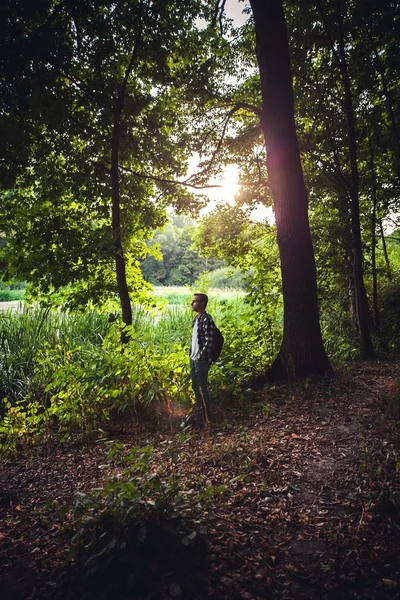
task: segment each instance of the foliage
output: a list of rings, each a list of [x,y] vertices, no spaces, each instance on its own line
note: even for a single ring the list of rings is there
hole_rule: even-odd
[[[220,68],[210,57],[217,55],[222,60],[229,50],[215,33],[215,27],[198,27],[199,18],[209,22],[212,8],[198,0],[172,2],[126,1],[116,4],[107,1],[74,7],[49,0],[44,3],[40,0],[26,5],[7,2],[2,9],[1,32],[2,111],[1,115],[2,205],[0,231],[5,233],[7,243],[2,249],[1,264],[7,278],[25,279],[33,284],[30,293],[39,295],[63,287],[68,291],[67,300],[70,306],[83,306],[89,299],[98,303],[115,294],[116,284],[113,263],[120,249],[114,248],[115,236],[121,236],[129,288],[132,295],[138,294],[144,286],[138,262],[148,251],[145,241],[154,229],[165,224],[165,207],[169,204],[194,211],[203,201],[193,198],[177,180],[184,178],[193,143],[190,126],[199,96],[213,93]],[[114,232],[110,219],[119,213],[121,226]]]
[[[400,281],[400,272],[395,272],[393,280],[384,282],[380,289],[380,332],[381,336],[384,341],[384,349],[398,357],[400,350],[400,309],[399,305]]]
[[[2,391],[4,416],[0,432],[3,437],[3,445],[11,448],[30,435],[55,429],[63,434],[75,429],[89,431],[106,421],[116,411],[131,413],[137,403],[153,407],[161,404],[169,412],[171,403],[190,405],[189,372],[187,352],[191,334],[192,313],[187,300],[186,305],[170,305],[152,312],[140,306],[135,307],[129,345],[121,347],[119,322],[95,312],[81,313],[28,309],[21,313],[3,313],[1,339],[6,351],[1,365],[4,383]],[[243,302],[242,295],[221,292],[222,298],[211,296],[208,308],[224,335],[225,343],[222,355],[210,373],[212,393],[216,396],[226,391],[241,396],[246,385],[264,370],[271,360],[276,347],[276,324],[265,327],[257,316],[258,307]]]
[[[0,313],[0,369],[1,377],[0,398],[7,396],[12,403],[23,398],[35,389],[40,393],[40,389],[36,387],[32,378],[41,361],[41,355],[46,347],[54,347],[58,344],[63,344],[72,338],[78,345],[84,339],[91,344],[99,343],[108,329],[107,318],[100,315],[95,311],[89,311],[85,313],[68,315],[60,312],[53,312],[48,309],[37,309],[24,307],[21,312],[6,311]],[[55,365],[48,364],[50,372]],[[44,383],[49,374],[45,374]]]
[[[259,376],[264,374],[276,354],[279,335],[277,324],[271,321],[261,320],[258,315],[258,308],[256,304],[252,306],[247,303],[228,304],[222,305],[216,319],[225,339],[221,357],[210,371],[210,386],[212,390],[219,389],[229,392],[230,395],[244,398],[248,393],[248,389]],[[212,312],[214,319],[216,314]]]
[[[220,268],[216,269],[209,272],[209,280],[211,288],[230,289],[245,289],[245,276],[240,268],[224,267]]]
[[[155,285],[177,286],[193,284],[203,270],[211,271],[222,266],[223,262],[213,258],[201,257],[194,246],[194,239],[197,229],[195,223],[182,218],[178,220],[172,216],[172,218],[163,230],[156,231],[153,238],[149,243],[152,250],[161,253],[158,257],[148,256],[141,263],[141,269],[146,280]]]
[[[24,298],[26,286],[26,283],[22,282],[13,282],[7,285],[2,281],[0,279],[0,302],[5,301],[16,301],[21,300]]]
[[[225,340],[231,340],[232,367],[240,371],[240,378],[247,379],[245,372],[247,368],[249,380],[256,369],[259,375],[270,364],[279,344],[282,319],[282,304],[278,255],[274,228],[264,224],[251,222],[248,211],[238,206],[220,206],[203,220],[198,239],[198,243],[205,254],[209,252],[222,257],[235,268],[240,268],[243,273],[246,291],[245,302],[246,306],[242,324],[242,329],[235,324],[235,316],[229,315],[227,310],[224,318],[232,323]]]
[[[24,297],[24,291],[15,289],[14,290],[5,288],[7,289],[2,288],[4,289],[0,289],[0,302],[17,301],[22,300]]]
[[[75,339],[65,339],[53,345],[46,341],[35,353],[35,362],[28,379],[22,382],[28,389],[12,402],[8,399],[3,405],[7,409],[0,432],[9,437],[9,445],[27,434],[40,432],[54,424],[60,432],[65,433],[72,429],[87,431],[108,419],[110,411],[125,411],[133,407],[136,402],[148,405],[156,401],[167,404],[173,398],[176,402],[188,400],[188,371],[186,350],[182,345],[170,343],[166,347],[161,341],[157,345],[149,340],[143,344],[144,331],[135,332],[132,327],[130,346],[121,347],[120,327],[111,325],[110,330],[100,344],[92,344],[88,338],[83,346]]]
[[[399,24],[389,25],[397,10],[394,2],[330,2],[318,3],[317,11],[313,2],[289,2],[287,8],[288,29],[291,39],[297,122],[307,182],[310,193],[310,215],[317,260],[319,289],[325,329],[327,324],[339,347],[341,334],[349,350],[359,348],[359,343],[353,344],[355,324],[354,253],[352,242],[355,230],[350,210],[356,187],[358,189],[365,278],[370,303],[379,301],[374,296],[374,279],[383,280],[386,271],[375,264],[374,254],[379,252],[377,238],[383,236],[382,220],[398,206],[399,130],[394,114],[398,109],[398,48],[394,42]],[[355,132],[354,148],[357,152],[356,165],[351,164],[348,139],[348,109],[342,109],[351,102]],[[344,68],[347,69],[350,92],[346,92]],[[335,313],[341,316],[335,333]],[[338,52],[342,41],[344,45],[342,55]],[[357,178],[352,177],[357,168]]]

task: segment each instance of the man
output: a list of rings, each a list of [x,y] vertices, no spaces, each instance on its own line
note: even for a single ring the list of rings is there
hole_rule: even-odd
[[[193,391],[194,391],[196,403],[196,410],[194,416],[195,423],[200,426],[209,423],[209,407],[210,401],[208,387],[208,373],[212,363],[212,355],[213,347],[216,335],[216,327],[212,318],[206,311],[206,307],[208,302],[208,295],[201,293],[195,293],[191,302],[191,306],[196,315],[193,321],[192,339],[190,353],[190,371]]]

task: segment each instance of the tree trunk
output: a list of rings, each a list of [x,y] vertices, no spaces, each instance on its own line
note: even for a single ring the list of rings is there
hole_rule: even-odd
[[[376,266],[376,204],[374,199],[373,211],[371,217],[372,255],[372,264],[373,286],[373,308],[375,327],[377,331],[379,331],[380,325],[379,318],[378,295],[377,269]]]
[[[120,200],[119,173],[119,141],[120,121],[122,112],[123,102],[118,97],[114,118],[112,142],[111,175],[112,183],[112,219],[113,241],[113,250],[115,261],[118,292],[120,299],[122,314],[122,318],[125,325],[132,325],[132,310],[126,276],[126,270],[121,237]],[[127,342],[127,336],[123,334],[122,340]]]
[[[384,256],[387,272],[387,277],[389,282],[393,281],[392,280],[392,272],[389,258],[387,250],[387,248],[384,231],[383,228],[382,220],[380,217],[379,221],[379,225],[381,237]]]
[[[308,218],[308,195],[304,183],[294,119],[294,105],[292,81],[286,24],[281,0],[250,0],[255,22],[256,38],[256,52],[260,72],[263,104],[261,118],[267,153],[267,166],[269,182],[273,197],[281,265],[284,306],[284,329],[281,349],[269,372],[270,379],[286,381],[325,373],[330,370],[330,364],[324,348],[320,329],[315,262]]]
[[[116,267],[116,275],[118,292],[120,299],[123,323],[128,326],[132,325],[132,310],[126,276],[126,269],[121,234],[120,190],[119,179],[119,158],[120,128],[122,115],[124,107],[126,91],[128,80],[132,72],[135,60],[137,55],[142,34],[142,25],[139,19],[136,38],[129,64],[126,69],[123,81],[118,94],[115,107],[112,135],[111,176],[112,184],[112,219],[113,241],[113,249]],[[128,337],[124,332],[121,337],[123,342],[128,342]]]
[[[372,139],[369,137],[370,161],[371,181],[371,185],[373,206],[371,218],[372,255],[373,294],[373,311],[376,330],[379,331],[380,325],[379,318],[378,295],[378,287],[376,261],[376,247],[377,243],[376,238],[377,216],[377,207],[378,201],[377,194],[376,177],[374,161],[374,151]]]
[[[369,307],[363,277],[363,258],[361,234],[359,200],[359,182],[357,160],[357,142],[354,111],[352,97],[350,81],[347,65],[343,32],[343,25],[340,7],[340,0],[336,1],[339,37],[339,54],[337,58],[343,82],[345,98],[344,104],[347,122],[349,159],[351,172],[351,186],[350,190],[351,204],[351,217],[353,241],[353,271],[355,291],[356,315],[364,359],[373,359],[375,355],[369,328]]]

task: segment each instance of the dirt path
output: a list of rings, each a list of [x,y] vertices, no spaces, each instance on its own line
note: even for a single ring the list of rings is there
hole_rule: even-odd
[[[158,598],[258,599],[329,600],[394,600],[400,596],[400,431],[395,422],[400,420],[400,364],[376,362],[338,371],[336,379],[315,384],[262,390],[247,415],[232,406],[218,406],[210,435],[136,432],[135,443],[151,441],[154,446],[153,465],[162,465],[165,476],[176,475],[186,490],[220,489],[203,514],[208,524],[207,555],[201,565],[193,565],[193,582],[200,568],[204,582],[201,588],[193,588],[187,578],[172,589],[169,583],[178,577],[169,572]],[[66,599],[66,590],[58,590],[52,576],[70,542],[58,536],[59,523],[52,516],[51,508],[73,498],[75,492],[95,488],[103,475],[99,465],[105,460],[102,445],[93,444],[83,448],[65,447],[42,448],[32,459],[21,457],[5,466],[0,473],[1,546],[0,561],[3,600],[44,599],[44,590],[53,589],[53,598]]]
[[[399,525],[400,493],[399,463],[399,434],[380,411],[381,400],[396,393],[397,367],[389,373],[387,366],[369,365],[364,370],[340,377],[331,383],[308,391],[303,389],[274,416],[252,428],[250,447],[259,442],[260,451],[253,470],[250,485],[243,490],[226,515],[226,535],[222,553],[224,558],[222,570],[229,577],[223,579],[225,590],[220,585],[217,597],[268,597],[301,599],[342,598],[400,598],[400,566],[397,555],[400,548]],[[229,585],[233,586],[239,572],[242,589],[230,595]],[[233,541],[237,554],[225,550]],[[223,512],[217,515],[222,521]]]

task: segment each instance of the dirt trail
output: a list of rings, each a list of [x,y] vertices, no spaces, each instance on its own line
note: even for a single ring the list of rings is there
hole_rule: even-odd
[[[179,476],[183,488],[198,490],[225,486],[207,507],[205,517],[208,524],[208,550],[204,565],[193,565],[193,576],[200,567],[204,577],[203,590],[190,589],[190,583],[179,581],[179,595],[182,599],[249,600],[281,599],[298,600],[394,600],[400,597],[400,429],[395,426],[397,405],[400,416],[400,364],[376,362],[352,367],[350,371],[338,370],[336,378],[307,386],[267,388],[258,394],[257,400],[247,415],[231,405],[216,404],[215,417],[210,434],[192,434],[183,439],[180,432],[156,433],[136,432],[135,444],[151,440],[154,446],[153,465],[162,465],[166,478],[170,473]],[[42,599],[43,579],[52,587],[52,574],[65,550],[57,536],[58,525],[53,521],[45,502],[71,499],[76,491],[96,487],[102,475],[99,465],[105,460],[100,446],[43,449],[32,459],[21,457],[5,466],[0,473],[0,509],[2,517],[0,563],[8,591],[2,600]],[[166,585],[158,597],[172,599],[171,588]],[[55,589],[53,597],[64,599],[63,591]],[[124,436],[124,443],[132,445]]]
[[[301,388],[276,414],[254,428],[255,437],[260,431],[262,454],[252,475],[252,484],[241,505],[225,514],[229,522],[226,541],[248,522],[246,538],[238,539],[238,561],[226,552],[225,573],[228,569],[233,582],[241,572],[242,589],[233,594],[219,586],[218,598],[288,598],[293,599],[352,598],[379,599],[400,598],[400,564],[396,555],[400,549],[399,524],[400,500],[400,482],[399,471],[400,439],[399,432],[381,411],[383,400],[397,394],[398,365],[378,364],[364,366],[350,374],[342,373],[334,380],[306,390]],[[242,565],[243,545],[247,545],[248,560]]]

